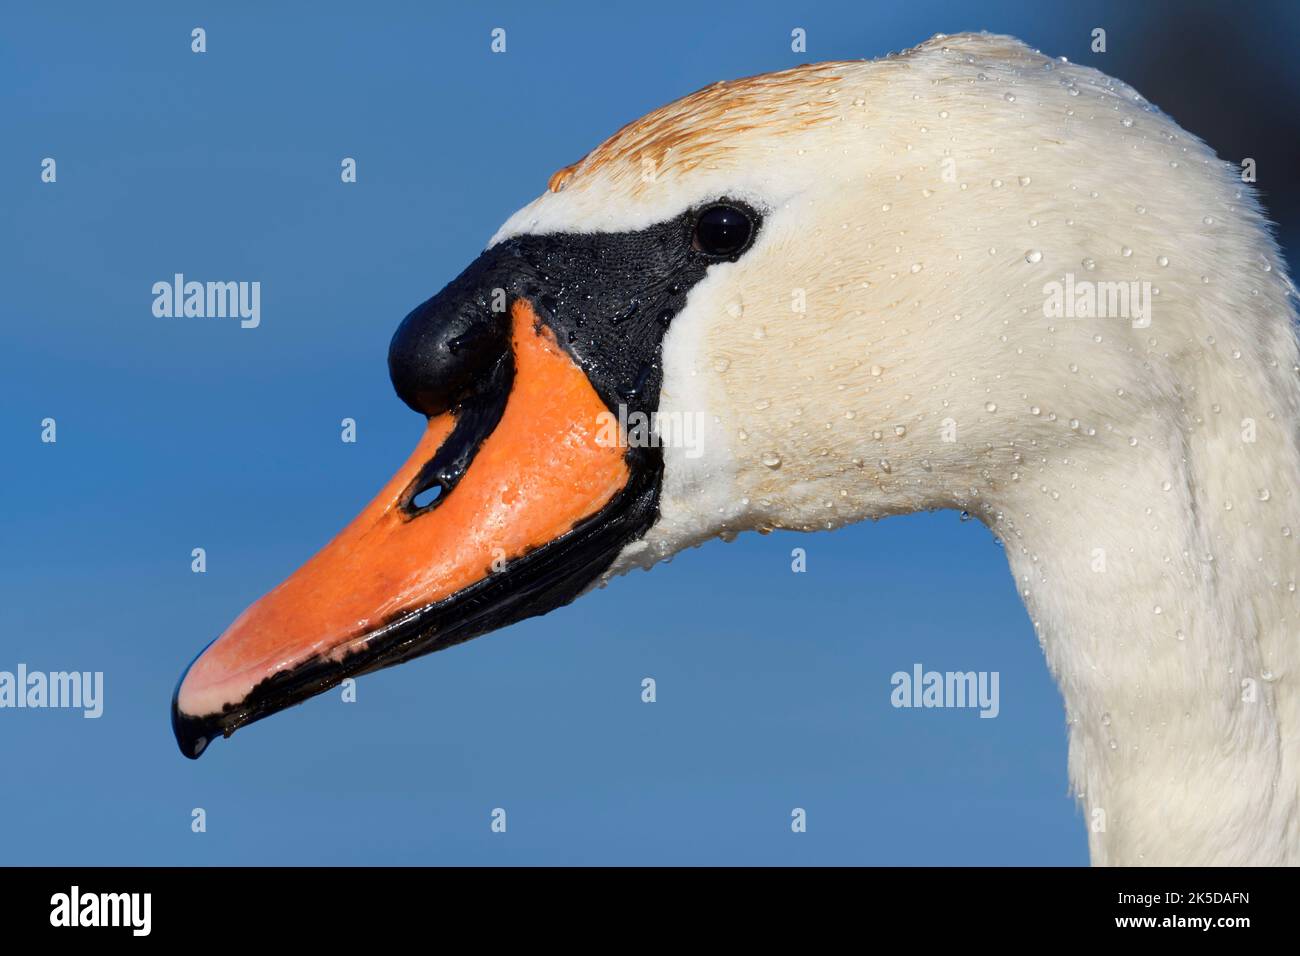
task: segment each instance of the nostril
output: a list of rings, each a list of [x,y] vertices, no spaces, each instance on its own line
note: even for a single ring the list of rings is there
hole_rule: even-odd
[[[436,484],[418,493],[411,499],[411,503],[414,509],[423,509],[435,503],[441,496],[443,492],[443,488],[440,484]]]

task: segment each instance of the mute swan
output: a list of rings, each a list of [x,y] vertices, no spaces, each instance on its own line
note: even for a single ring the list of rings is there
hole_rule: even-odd
[[[1127,86],[1092,69],[1049,59],[1010,37],[958,34],[879,61],[822,63],[712,86],[646,115],[552,178],[546,193],[511,217],[467,271],[405,319],[391,343],[390,370],[400,398],[430,419],[417,451],[359,517],[301,570],[250,608],[188,668],[173,700],[173,725],[184,753],[196,758],[210,740],[354,676],[430,652],[566,603],[594,584],[723,534],[777,528],[812,530],[925,509],[966,509],[998,536],[1068,710],[1070,779],[1089,825],[1090,854],[1096,864],[1275,864],[1300,862],[1300,620],[1296,609],[1298,490],[1296,295],[1257,201],[1235,170]],[[597,424],[613,410],[679,420],[703,414],[707,428],[698,444],[600,441]]]

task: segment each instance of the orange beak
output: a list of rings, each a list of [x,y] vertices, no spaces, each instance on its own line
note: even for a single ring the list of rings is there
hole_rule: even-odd
[[[463,641],[505,623],[566,603],[590,583],[598,549],[607,563],[619,537],[610,538],[599,519],[621,495],[634,491],[625,449],[603,437],[602,419],[609,411],[580,368],[539,321],[529,301],[519,298],[510,307],[510,343],[514,372],[498,423],[478,445],[451,492],[426,507],[417,506],[421,473],[448,442],[465,412],[457,408],[431,418],[415,451],[377,496],[344,530],[294,574],[243,612],[191,665],[177,688],[173,703],[173,726],[185,755],[197,758],[210,740],[360,674]]]
[[[566,604],[581,594],[656,522],[666,459],[655,436],[623,435],[626,422],[655,415],[663,382],[663,339],[673,319],[686,308],[689,292],[717,263],[734,262],[748,246],[762,215],[737,200],[624,232],[522,233],[491,244],[452,281],[402,319],[388,347],[388,370],[398,398],[429,421],[415,453],[355,520],[296,573],[248,609],[190,665],[173,694],[171,717],[176,739],[186,757],[199,757],[209,742],[354,677],[439,650]],[[736,223],[746,226],[736,246]]]

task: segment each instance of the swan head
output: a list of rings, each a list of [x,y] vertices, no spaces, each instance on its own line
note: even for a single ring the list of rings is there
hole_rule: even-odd
[[[944,36],[886,60],[819,64],[711,86],[629,124],[577,163],[554,174],[544,194],[511,217],[467,271],[405,319],[393,340],[389,364],[399,396],[430,421],[413,456],[355,522],[296,574],[246,611],[186,672],[174,698],[173,723],[184,753],[196,757],[210,740],[357,675],[456,643],[565,603],[606,578],[720,536],[748,530],[830,528],[872,517],[935,508],[965,508],[993,525],[1027,498],[1026,463],[1048,453],[1099,466],[1151,426],[1151,410],[1176,399],[1180,368],[1207,360],[1201,344],[1212,329],[1201,304],[1223,292],[1204,281],[1221,249],[1253,228],[1259,213],[1202,146],[1125,85],[1089,69],[1054,61],[1005,36]]]

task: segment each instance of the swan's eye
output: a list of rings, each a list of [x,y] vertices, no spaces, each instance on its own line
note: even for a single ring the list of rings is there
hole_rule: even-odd
[[[725,204],[718,204],[702,209],[696,220],[692,242],[694,249],[707,255],[722,257],[730,256],[744,249],[752,236],[753,224],[748,213],[736,206]]]

